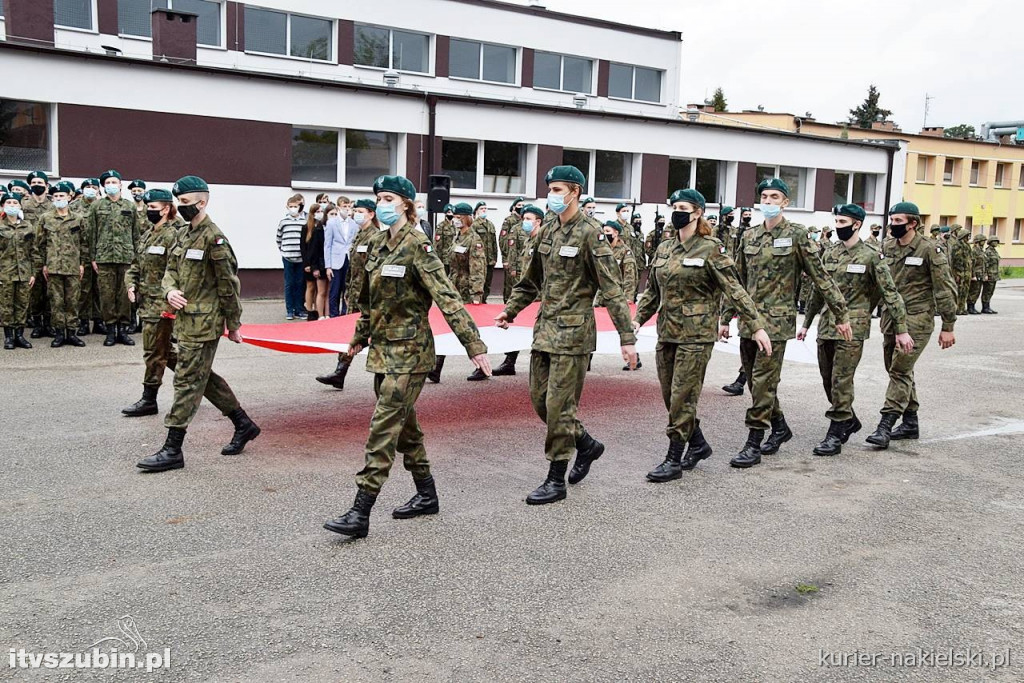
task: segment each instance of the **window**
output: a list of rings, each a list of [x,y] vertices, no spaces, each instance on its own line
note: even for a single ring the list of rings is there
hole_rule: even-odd
[[[320,183],[357,187],[371,187],[377,176],[396,173],[397,135],[389,133],[355,130],[336,130],[305,128],[293,128],[292,147],[292,181]]]
[[[997,188],[1003,188],[1007,186],[1005,184],[1011,173],[1011,166],[1007,163],[996,163],[994,186]]]
[[[356,65],[423,73],[429,73],[429,35],[356,24],[355,29],[355,38],[354,61]]]
[[[992,224],[989,228],[989,236],[993,236],[998,235],[1001,230],[1002,225],[1006,218],[993,218]]]
[[[1024,219],[1018,218],[1015,219],[1013,235],[1012,241],[1015,243],[1021,243],[1022,223],[1024,223]]]
[[[597,197],[616,198],[627,198],[631,196],[632,153],[609,151],[597,151],[594,175],[594,193]]]
[[[450,39],[449,74],[454,77],[503,83],[514,83],[516,79],[516,48],[456,39]]]
[[[451,176],[452,188],[476,189],[477,159],[477,143],[444,139],[442,143],[442,174]]]
[[[724,185],[723,175],[725,170],[724,164],[717,160],[696,159],[695,189],[703,195],[708,203],[720,203],[719,188]]]
[[[871,212],[875,210],[875,195],[877,182],[877,178],[874,174],[854,173],[852,181],[851,199],[849,203],[856,204],[862,208],[867,212]]]
[[[954,185],[959,184],[957,176],[958,174],[958,165],[956,159],[947,158],[945,160],[943,174],[943,183]]]
[[[763,179],[778,178],[784,181],[790,188],[789,200],[792,207],[797,208],[805,208],[806,169],[797,167],[757,165],[756,170],[756,180],[759,184]],[[756,197],[756,201],[760,202],[760,197]]]
[[[927,183],[932,182],[931,177],[931,171],[934,161],[934,157],[919,155],[917,159],[917,182]]]
[[[525,166],[526,146],[522,144],[498,141],[466,141],[443,139],[442,144],[442,173],[451,176],[453,187],[492,193],[521,194],[525,187]]]
[[[33,170],[42,169],[52,169],[50,142],[50,106],[45,104],[5,99],[0,99],[0,169],[20,172],[17,175]]]
[[[850,178],[851,174],[836,171],[834,181],[832,205],[844,204],[848,203]]]
[[[59,27],[93,30],[93,0],[54,0],[54,24]]]
[[[973,232],[973,216],[969,215],[965,217],[965,222],[964,226],[968,232]]]
[[[591,152],[582,150],[563,149],[562,165],[573,165],[582,172],[588,181],[588,187],[583,190],[583,194],[591,194],[590,188],[593,184],[592,180],[591,165]]]
[[[122,35],[151,38],[151,10],[158,8],[174,9],[197,14],[197,44],[217,47],[221,46],[221,3],[211,0],[118,0],[118,32]]]
[[[612,63],[609,70],[609,96],[627,99],[655,102],[661,102],[661,82],[662,72],[657,70]]]
[[[1018,189],[1024,189],[1024,164],[1022,164],[1020,168],[1020,172],[1018,184]]]
[[[688,189],[692,187],[692,179],[693,161],[690,159],[678,159],[670,158],[669,162],[668,185],[666,189],[666,197],[670,197],[676,190],[683,189]]]
[[[306,59],[329,61],[333,58],[333,23],[329,20],[262,9],[246,6],[245,11],[245,43],[246,51],[291,56]]]
[[[536,51],[534,65],[534,87],[578,93],[593,94],[593,64],[591,60]]]
[[[972,186],[984,185],[987,180],[987,163],[979,161],[972,161],[971,166],[969,184]]]

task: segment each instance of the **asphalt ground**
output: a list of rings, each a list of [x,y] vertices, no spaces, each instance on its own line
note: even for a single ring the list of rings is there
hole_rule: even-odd
[[[743,415],[750,397],[729,398],[718,388],[734,379],[738,356],[713,353],[699,412],[715,454],[679,481],[655,486],[643,475],[662,460],[668,440],[652,356],[637,373],[623,373],[619,358],[596,357],[583,394],[580,417],[608,449],[586,480],[558,504],[528,508],[523,499],[544,478],[543,426],[530,409],[525,354],[516,377],[467,384],[468,358],[450,358],[441,385],[427,385],[417,405],[441,498],[440,516],[394,521],[389,511],[413,495],[411,479],[399,464],[377,502],[368,538],[350,542],[320,528],[351,505],[373,402],[371,378],[358,359],[343,392],[317,385],[312,377],[333,367],[332,355],[289,355],[223,342],[215,365],[264,432],[240,457],[218,455],[231,433],[231,423],[205,402],[186,438],[186,469],[155,475],[140,474],[133,463],[157,449],[165,434],[160,417],[123,419],[118,410],[140,397],[142,346],[103,348],[95,335],[87,348],[0,352],[3,541],[0,552],[0,642],[16,652],[82,652],[103,638],[121,636],[120,651],[171,652],[171,667],[154,671],[18,669],[0,663],[0,677],[18,680],[356,681],[929,681],[1024,680],[1022,572],[1024,421],[1024,280],[1002,282],[993,303],[999,315],[961,318],[955,348],[941,352],[934,335],[918,366],[922,438],[877,452],[862,444],[876,422],[886,386],[879,335],[869,340],[857,379],[857,409],[866,424],[836,458],[813,457],[811,450],[827,430],[823,392],[816,366],[787,363],[779,395],[796,437],[760,466],[743,472],[727,465],[744,440]],[[282,318],[281,302],[246,302],[245,322],[273,322]],[[117,624],[131,616],[138,645]],[[172,392],[165,384],[159,405],[169,407]]]

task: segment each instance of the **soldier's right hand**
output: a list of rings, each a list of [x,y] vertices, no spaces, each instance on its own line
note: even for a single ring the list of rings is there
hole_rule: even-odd
[[[723,325],[719,324],[719,340],[724,341],[728,340],[730,337],[730,326],[726,324],[727,325]]]
[[[808,327],[803,327],[797,332],[796,339],[799,341],[805,341],[808,330]]]
[[[97,273],[98,273],[98,266],[97,262],[93,261],[92,262],[92,267],[94,272]]]
[[[49,274],[49,272],[47,266],[43,266],[42,271],[45,280],[48,282]]]
[[[772,354],[772,345],[769,337],[766,331],[762,328],[755,332],[752,338],[757,344],[761,352],[770,357]]]
[[[509,325],[508,320],[508,315],[506,311],[502,311],[498,316],[494,318],[496,326],[502,329],[508,329]]]
[[[173,290],[168,293],[167,298],[168,303],[176,310],[182,310],[188,303],[188,301],[180,290]]]
[[[135,288],[130,286],[127,290],[127,294],[128,298],[131,303],[135,303],[136,299]]]
[[[638,321],[634,320],[633,322],[632,320],[632,325],[634,334],[638,333],[640,331],[641,327],[640,323]]]
[[[347,351],[348,358],[351,360],[362,351],[363,347],[359,343],[354,345],[350,345]]]

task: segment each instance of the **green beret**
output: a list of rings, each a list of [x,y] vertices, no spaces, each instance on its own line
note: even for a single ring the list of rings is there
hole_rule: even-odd
[[[581,205],[585,205],[591,203],[596,203],[596,201],[593,197],[587,196],[588,197],[584,197],[581,201]]]
[[[445,213],[455,210],[453,204],[449,203],[444,206],[443,211]]]
[[[855,204],[843,204],[834,206],[833,210],[833,214],[837,216],[843,215],[851,218],[857,221],[863,222],[866,217],[866,213],[863,208]]]
[[[512,211],[515,209],[515,205],[520,202],[524,202],[525,198],[526,197],[518,196],[512,202],[510,206],[509,210]]]
[[[620,211],[625,208],[629,208],[627,207],[631,206],[625,203],[621,203],[617,204],[615,209],[616,213]]]
[[[576,184],[582,187],[587,183],[584,174],[576,167],[569,165],[561,165],[554,167],[548,171],[545,177],[545,183],[549,184],[553,182],[564,182]]]
[[[137,179],[131,182],[128,186],[128,191],[133,189],[138,188],[145,190],[147,189],[146,183],[143,180]]]
[[[640,213],[638,212],[634,212],[631,218],[635,220],[636,219],[642,219],[642,217]]]
[[[38,177],[48,184],[49,184],[49,180],[47,174],[41,171],[34,171],[29,173],[26,180],[30,182]]]
[[[766,190],[777,190],[783,193],[788,198],[790,193],[790,189],[787,183],[777,177],[763,180],[757,185],[756,194],[759,198],[762,192]]]
[[[716,222],[719,218],[720,217],[716,214],[708,214],[706,217],[707,220],[716,220]]]
[[[372,199],[359,199],[354,203],[353,208],[363,208],[371,211],[376,212],[376,201]],[[448,205],[449,207],[452,205]]]
[[[940,233],[948,233],[951,231],[950,230],[949,226],[942,226],[940,229]]]
[[[181,178],[173,184],[171,191],[175,197],[190,193],[199,192],[209,192],[209,188],[205,180],[196,176],[190,175]]]
[[[168,203],[173,202],[173,197],[170,191],[163,189],[155,189],[149,190],[143,195],[143,200],[145,203],[156,202],[166,202]]]
[[[535,215],[542,220],[544,216],[544,211],[538,207],[533,205],[525,205],[522,213],[524,217],[528,213]]]
[[[8,190],[14,191],[13,190],[14,187],[20,187],[27,191],[30,191],[30,187],[27,182],[23,181],[19,179],[15,179],[8,183]]]
[[[3,195],[0,199],[0,206],[10,200],[17,201],[20,206],[22,199],[17,193],[10,192]]]
[[[403,176],[393,175],[381,175],[375,181],[373,187],[374,195],[384,191],[390,192],[396,194],[412,201],[415,201],[416,195],[416,189],[412,182]]]
[[[973,239],[974,244],[975,243],[984,243],[986,240],[986,236],[980,233],[976,235],[975,235]]]
[[[995,235],[988,237],[988,240],[987,240],[989,244],[1001,244],[1000,238],[996,235]]]
[[[702,209],[706,209],[706,201],[704,196],[698,191],[694,189],[675,190],[668,199],[668,204],[673,204],[677,202],[687,202],[698,206]]]
[[[80,186],[83,190],[87,186],[92,186],[97,187],[100,185],[100,181],[96,178],[88,178],[83,180]]]
[[[454,214],[457,215],[471,216],[474,212],[472,207],[467,203],[462,202],[455,205],[454,208]]]
[[[474,208],[474,212],[478,211],[481,207],[486,207],[487,206],[485,201],[479,201],[481,202],[477,202]]]
[[[920,217],[920,212],[918,207],[916,204],[909,202],[899,202],[891,207],[888,212],[889,215],[898,214],[905,214]]]
[[[54,188],[54,193],[61,192],[71,194],[75,194],[75,189],[74,184],[68,181],[59,181]]]
[[[623,228],[622,224],[617,221],[610,221],[612,220],[604,222],[604,227],[612,228],[616,230],[621,234],[622,228]]]
[[[121,175],[118,171],[110,169],[104,172],[100,175],[99,180],[99,184],[105,184],[105,181],[110,178],[122,179]]]
[[[721,208],[720,213],[721,216],[725,216],[730,214],[734,212],[734,207],[726,205]]]

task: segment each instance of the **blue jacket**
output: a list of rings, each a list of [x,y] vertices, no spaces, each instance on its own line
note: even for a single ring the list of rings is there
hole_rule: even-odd
[[[338,222],[329,220],[324,229],[324,255],[325,267],[334,270],[341,270],[347,262],[352,243],[358,230],[358,226],[353,219],[340,218]]]

